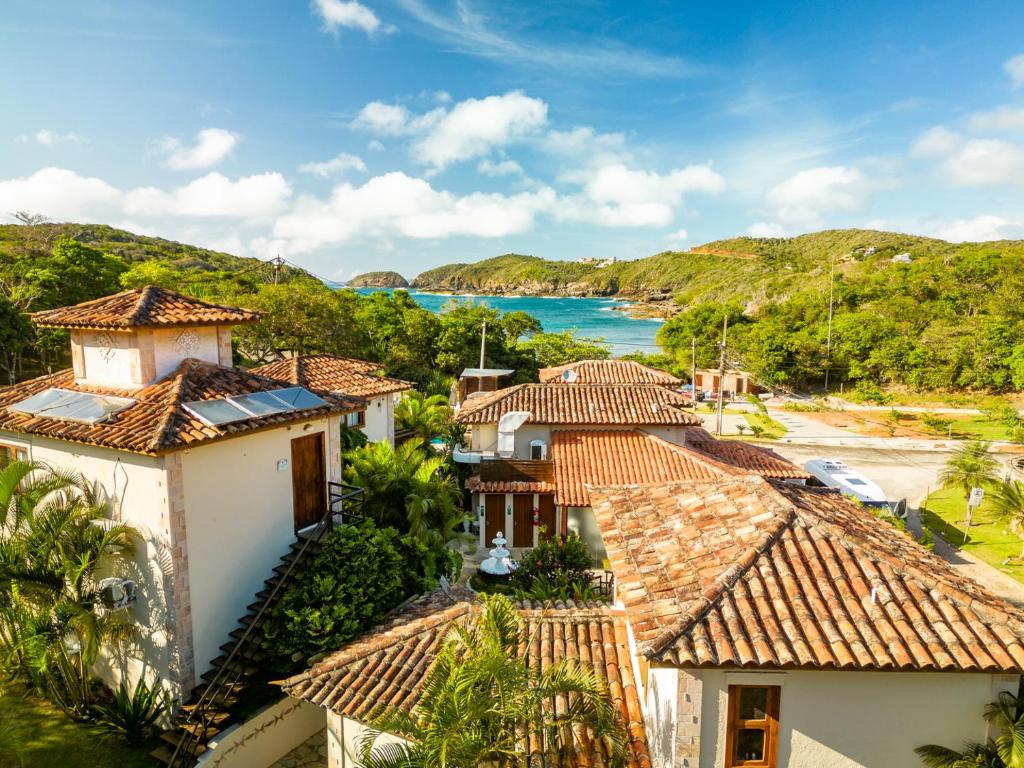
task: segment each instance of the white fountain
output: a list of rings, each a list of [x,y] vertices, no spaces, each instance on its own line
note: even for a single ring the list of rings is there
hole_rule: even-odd
[[[490,557],[484,560],[479,567],[482,572],[494,576],[509,576],[515,568],[515,563],[510,556],[510,551],[504,546],[507,542],[500,530],[492,541],[494,548],[489,551]]]

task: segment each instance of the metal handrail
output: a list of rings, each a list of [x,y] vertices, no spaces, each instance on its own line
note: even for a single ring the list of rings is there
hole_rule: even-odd
[[[344,524],[344,503],[358,498],[361,507],[365,489],[341,483],[328,482],[328,509],[312,531],[304,539],[302,546],[261,606],[241,637],[235,644],[231,652],[182,725],[183,733],[169,764],[173,768],[187,768],[195,763],[197,749],[206,731],[205,717],[211,706],[219,697],[223,689],[234,686],[243,675],[245,667],[242,663],[232,672],[232,665],[241,649],[247,646],[251,634],[258,626],[267,609],[273,602],[284,584],[289,581],[297,564],[302,562],[311,544],[319,542],[325,533],[333,527],[334,515],[341,515]],[[242,662],[250,660],[251,656],[242,655],[238,660]],[[198,724],[196,728],[190,730],[185,726]]]

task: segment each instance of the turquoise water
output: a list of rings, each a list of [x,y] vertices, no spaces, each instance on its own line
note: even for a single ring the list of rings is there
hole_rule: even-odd
[[[409,291],[415,301],[429,311],[438,313],[445,304],[454,299],[462,301],[469,300],[487,305],[502,312],[522,310],[539,319],[545,331],[552,332],[574,329],[580,337],[602,338],[610,344],[613,356],[639,351],[650,354],[660,351],[654,337],[662,322],[658,320],[630,318],[626,312],[611,309],[619,302],[606,298],[518,297],[504,296],[453,296]],[[356,289],[361,293],[368,294],[380,289]]]

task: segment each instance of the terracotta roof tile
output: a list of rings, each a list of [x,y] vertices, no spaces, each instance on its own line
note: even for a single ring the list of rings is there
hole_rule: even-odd
[[[587,485],[630,485],[687,480],[709,479],[736,473],[740,470],[640,430],[554,430],[552,434],[552,454],[557,490],[555,503],[561,506],[590,507]]]
[[[328,402],[327,406],[248,419],[214,427],[210,426],[188,413],[183,407],[184,402],[213,399],[284,388],[292,383],[188,358],[177,369],[162,380],[142,389],[127,390],[78,384],[71,369],[0,389],[0,430],[45,436],[62,440],[149,454],[165,452],[285,423],[336,413],[350,412],[366,407],[363,399],[318,391],[318,395]],[[136,402],[102,423],[89,424],[19,413],[6,408],[48,388],[54,388],[131,398]]]
[[[365,397],[370,397],[413,389],[413,385],[409,382],[378,375],[383,367],[377,363],[330,355],[306,355],[275,361],[253,369],[254,373],[269,376],[313,389],[335,392]]]
[[[612,360],[586,360],[555,367],[542,368],[539,373],[539,382],[544,383],[566,384],[570,383],[583,384],[650,384],[668,386],[677,386],[682,383],[680,379],[664,371],[630,360],[610,359]],[[575,375],[571,382],[562,378],[565,371],[572,371]]]
[[[160,327],[214,325],[230,325],[255,322],[262,316],[260,312],[210,303],[157,286],[146,286],[72,306],[40,311],[31,316],[34,323],[41,327],[124,329],[140,327]]]
[[[585,384],[570,386],[547,384],[521,384],[481,396],[468,398],[461,407],[455,421],[467,424],[482,424],[497,423],[504,414],[514,411],[529,411],[532,415],[527,423],[574,425],[698,425],[702,422],[697,416],[682,410],[687,401],[680,395],[663,386],[647,385],[607,385]]]
[[[409,712],[418,702],[424,681],[449,629],[453,622],[465,621],[477,608],[469,591],[455,589],[453,601],[438,590],[421,597],[360,639],[313,665],[310,669],[282,683],[287,694],[365,723],[377,710],[387,707]],[[519,603],[518,608],[524,623],[524,641],[519,648],[530,666],[544,671],[562,658],[576,659],[602,679],[630,737],[626,764],[627,768],[651,768],[637,686],[633,674],[625,616],[604,604],[576,604],[571,602],[564,604]],[[573,734],[577,759],[564,767],[609,765],[606,747],[583,732]],[[545,746],[536,741],[530,743],[530,754],[539,756]],[[555,700],[552,706],[565,706],[566,702]]]
[[[466,479],[465,488],[471,492],[496,493],[554,493],[556,489],[555,483],[543,481],[518,481],[496,480],[481,481],[478,474]]]
[[[668,485],[590,489],[593,506],[624,605],[641,651],[659,662],[685,666],[781,667],[976,671],[1018,673],[1024,670],[1024,614],[953,570],[949,565],[838,493],[749,476]]]
[[[810,477],[809,473],[789,461],[770,449],[737,440],[718,440],[702,428],[687,430],[687,446],[703,453],[721,462],[759,474],[764,477],[779,479],[805,479]]]

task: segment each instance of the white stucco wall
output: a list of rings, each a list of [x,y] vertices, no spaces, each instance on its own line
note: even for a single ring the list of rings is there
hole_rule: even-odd
[[[777,765],[789,768],[920,768],[920,761],[912,750],[919,745],[934,743],[957,748],[966,740],[984,741],[988,730],[981,716],[984,706],[995,698],[999,690],[1016,691],[1017,676],[954,673],[841,672],[797,671],[764,674],[703,670],[697,673],[703,681],[700,768],[718,768],[725,764],[725,732],[727,717],[727,693],[729,684],[764,684],[781,686]]]
[[[672,426],[614,425],[610,426],[590,425],[561,425],[557,426],[528,423],[519,428],[515,435],[515,459],[530,459],[530,445],[533,440],[542,439],[549,445],[548,454],[550,458],[551,434],[553,430],[581,430],[585,429],[604,430],[643,430],[670,442],[681,445],[685,444],[686,427]],[[476,451],[495,451],[497,447],[498,430],[496,424],[486,424],[484,425],[475,425],[472,430],[472,449]]]
[[[244,722],[234,725],[216,737],[208,746],[208,750],[198,757],[197,765],[207,768],[265,768],[284,756],[307,739],[325,728],[325,711],[316,705],[289,697],[284,698],[262,709]]]
[[[653,667],[648,669],[643,701],[645,726],[648,740],[648,744],[653,768],[670,768],[673,764],[678,716],[677,698],[678,670],[674,668],[661,668]]]
[[[387,394],[369,399],[365,414],[365,425],[362,430],[370,442],[378,442],[387,441],[392,444],[394,443],[394,394]]]
[[[209,668],[209,662],[220,654],[219,646],[229,641],[228,635],[280,560],[294,540],[290,440],[324,431],[330,479],[337,480],[339,441],[338,418],[322,418],[200,446],[183,452],[182,463],[188,549],[189,579],[196,673],[197,677]]]
[[[124,678],[131,686],[143,674],[149,679],[168,677],[170,654],[167,646],[169,617],[165,596],[165,575],[162,564],[169,558],[168,508],[166,476],[163,459],[58,441],[36,436],[22,436],[0,433],[0,442],[26,447],[30,460],[44,462],[56,468],[76,470],[90,481],[100,484],[112,499],[114,517],[137,528],[142,536],[133,559],[118,574],[135,581],[139,590],[138,601],[123,614],[126,620],[136,622],[139,631],[124,653],[100,659],[96,672],[109,684],[115,686]]]
[[[151,332],[156,379],[161,379],[175,369],[185,357],[189,357],[213,363],[218,363],[218,328],[213,326],[203,327],[158,329]],[[183,333],[194,334],[196,342],[194,347],[189,349],[178,343],[178,338]]]
[[[79,376],[79,380],[87,380],[91,383],[118,386],[133,386],[137,384],[137,373],[139,369],[139,351],[135,332],[113,331],[103,332],[87,330],[75,335],[81,340],[85,377]]]
[[[344,717],[336,713],[327,711],[327,724],[328,768],[358,768],[361,764],[359,758],[360,750],[367,727],[358,721]],[[384,732],[377,737],[374,744],[405,743],[405,740]]]

